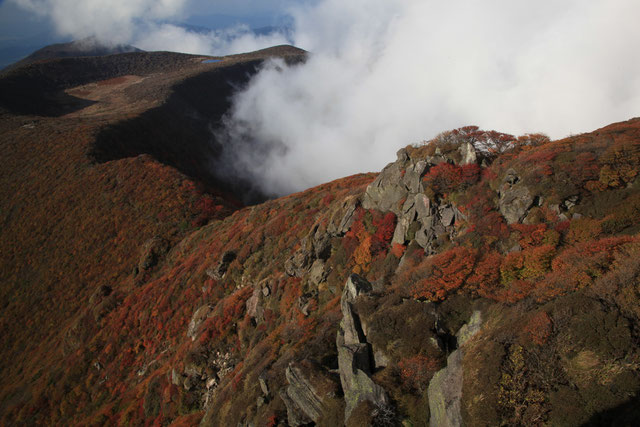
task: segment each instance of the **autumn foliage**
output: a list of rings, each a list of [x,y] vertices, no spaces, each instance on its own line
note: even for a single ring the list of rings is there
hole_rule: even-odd
[[[639,316],[637,298],[640,197],[637,193],[639,167],[639,120],[555,142],[538,133],[519,137],[469,126],[442,134],[423,147],[414,147],[411,155],[432,156],[438,149],[453,158],[427,168],[420,181],[434,205],[447,202],[460,211],[455,223],[437,230],[435,250],[427,253],[415,240],[391,244],[398,220],[394,213],[362,208],[361,198],[375,174],[359,174],[246,208],[146,155],[93,164],[85,155],[96,129],[82,120],[66,118],[60,128],[53,120],[41,119],[37,144],[17,118],[5,118],[2,129],[3,159],[0,252],[3,313],[0,326],[5,345],[0,353],[5,379],[0,397],[4,404],[1,424],[109,425],[196,425],[203,417],[203,399],[208,398],[221,425],[234,425],[249,420],[257,425],[275,425],[287,419],[286,407],[274,393],[289,386],[285,374],[289,362],[311,360],[320,372],[336,372],[336,332],[342,317],[340,302],[343,284],[353,271],[375,282],[375,292],[364,302],[371,305],[369,339],[394,358],[372,376],[389,387],[402,417],[421,419],[411,411],[411,399],[420,399],[454,344],[442,342],[468,320],[471,307],[491,308],[502,323],[491,346],[506,377],[494,375],[505,395],[523,403],[528,395],[538,410],[561,392],[550,387],[546,396],[522,381],[561,339],[578,342],[563,329],[577,318],[552,304],[575,295],[589,295],[607,308],[620,306],[629,320]],[[508,225],[499,207],[506,176],[512,169],[532,196],[523,221]],[[168,248],[144,269],[140,259],[146,241],[160,236]],[[465,141],[478,149],[480,161],[461,166],[453,154]],[[590,379],[567,369],[559,384],[604,383],[612,378]],[[297,272],[290,272],[284,264],[299,251],[305,252]],[[464,362],[472,364],[491,340],[485,336]],[[623,354],[608,368],[612,373],[636,360]],[[332,373],[324,396],[340,396],[340,387]],[[259,387],[261,377],[272,391],[265,397]],[[348,212],[353,214],[345,230],[337,230]],[[220,271],[221,260],[231,252],[234,258]],[[413,235],[421,225],[415,218],[409,228]],[[577,364],[590,361],[576,350]],[[626,321],[606,318],[606,326]],[[601,367],[587,375],[610,372]],[[503,411],[513,411],[505,397]],[[374,329],[389,329],[387,336]]]

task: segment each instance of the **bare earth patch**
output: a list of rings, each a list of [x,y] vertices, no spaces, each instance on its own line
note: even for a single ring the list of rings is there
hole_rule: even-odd
[[[140,83],[147,78],[133,75],[127,75],[92,83],[91,83],[66,90],[65,92],[70,95],[95,102],[95,103],[81,110],[68,114],[67,117],[77,117],[100,116],[125,113],[135,113],[143,111],[153,106],[154,102],[149,99],[135,99],[125,91],[132,86]]]

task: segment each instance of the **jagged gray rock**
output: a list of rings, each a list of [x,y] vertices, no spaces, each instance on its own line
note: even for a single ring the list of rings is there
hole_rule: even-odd
[[[221,280],[225,275],[227,271],[230,264],[235,260],[237,256],[235,251],[227,251],[223,253],[223,254],[218,264],[215,268],[211,268],[206,270],[206,274],[213,279],[217,280]]]
[[[321,260],[326,260],[330,257],[331,253],[331,236],[326,232],[321,230],[316,225],[312,231],[312,248],[313,246],[314,259]]]
[[[366,209],[376,209],[384,212],[391,211],[398,214],[401,207],[399,205],[408,194],[408,190],[402,183],[401,164],[393,163],[383,169],[373,183],[368,186],[363,199],[363,207]]]
[[[372,288],[371,284],[365,279],[358,275],[352,274],[346,282],[341,299],[341,309],[343,316],[340,326],[343,334],[342,344],[346,345],[359,344],[366,341],[358,316],[353,309],[352,305],[358,296],[364,293],[371,292]]]
[[[411,225],[417,218],[416,200],[420,198],[420,196],[425,196],[421,194],[418,194],[414,197],[409,197],[405,202],[403,206],[401,215],[397,217],[397,222],[392,241],[392,243],[404,244],[408,238],[407,234]]]
[[[403,177],[402,176],[402,181],[408,192],[413,194],[418,193],[422,193],[424,189],[421,179],[424,173],[427,168],[427,162],[423,160],[419,160],[406,166],[405,173]]]
[[[328,273],[325,269],[325,261],[320,259],[316,259],[313,263],[310,270],[309,275],[309,279],[310,283],[316,286],[325,281]]]
[[[281,398],[284,403],[287,410],[287,421],[289,426],[295,427],[312,423],[312,419],[307,416],[291,397],[287,392],[286,389],[281,389],[279,393]]]
[[[284,395],[283,401],[287,407],[289,425],[296,426],[318,421],[324,409],[321,397],[318,391],[305,376],[300,368],[290,363],[285,372],[285,376],[289,385],[281,395]]]
[[[456,350],[447,357],[447,367],[439,371],[434,375],[429,384],[428,392],[430,415],[429,426],[446,427],[458,427],[463,425],[460,402],[461,398],[463,381],[462,370],[462,351]]]
[[[461,156],[460,164],[465,165],[475,163],[477,163],[477,154],[473,144],[469,143],[470,142],[466,142],[461,144],[458,150]]]
[[[341,207],[335,211],[333,213],[327,226],[327,232],[330,236],[339,237],[344,235],[350,228],[354,219],[354,214],[359,204],[358,198],[351,196],[345,199]]]
[[[509,224],[517,223],[522,221],[531,207],[534,199],[531,193],[527,187],[520,185],[506,189],[500,193],[499,206],[500,212]]]
[[[435,236],[435,234],[432,227],[426,227],[423,225],[416,233],[414,238],[417,243],[423,248],[428,248],[433,240]]]
[[[499,206],[499,210],[509,225],[510,224],[521,222],[525,218],[535,199],[533,194],[522,182],[515,170],[509,169],[506,174],[500,191]]]
[[[313,249],[306,238],[304,238],[301,243],[301,247],[288,259],[285,262],[284,267],[285,271],[289,276],[296,277],[301,277],[307,272],[314,260],[314,254]]]
[[[430,199],[426,195],[422,194],[416,194],[413,199],[414,199],[415,213],[416,211],[417,218],[420,222],[425,223],[426,219],[431,217],[433,213]]]
[[[370,377],[372,370],[371,363],[372,357],[370,345],[366,342],[365,335],[362,329],[359,318],[353,307],[353,303],[359,295],[371,292],[372,286],[367,280],[353,273],[346,282],[341,299],[341,308],[343,316],[337,335],[336,340],[338,351],[338,362],[340,378],[344,394],[345,404],[345,423],[349,418],[352,412],[361,402],[368,401],[379,407],[387,407],[389,402],[387,395],[383,388],[375,383]]]
[[[188,326],[187,335],[193,341],[197,338],[200,326],[209,315],[214,308],[209,305],[203,305],[196,310],[192,316],[191,320]]]
[[[378,368],[387,367],[390,363],[390,359],[382,350],[374,348],[373,354],[374,358],[374,364],[376,369]]]
[[[463,368],[462,363],[465,350],[464,346],[480,329],[482,325],[482,317],[480,311],[474,311],[469,322],[460,329],[456,335],[458,340],[458,349],[452,352],[447,359],[447,366],[435,374],[431,380],[427,389],[430,412],[430,426],[443,427],[456,427],[464,425],[461,412],[461,404],[463,380]]]
[[[247,315],[254,319],[258,322],[262,322],[264,319],[264,308],[262,305],[262,301],[263,295],[262,290],[260,286],[256,286],[253,291],[252,295],[246,302],[246,311]]]
[[[301,240],[301,246],[285,263],[284,267],[287,274],[294,277],[301,277],[309,271],[316,260],[320,260],[325,261],[331,256],[331,235],[329,231],[323,229],[317,224],[312,227],[308,235]]]
[[[432,200],[424,193],[425,189],[421,179],[431,167],[443,162],[455,162],[455,159],[443,154],[436,150],[436,155],[415,159],[408,155],[407,150],[403,149],[398,152],[398,159],[385,167],[374,181],[368,186],[363,198],[363,208],[368,209],[375,209],[385,212],[391,211],[397,215],[397,221],[391,243],[404,244],[412,238],[429,254],[434,253],[433,243],[436,238],[443,234],[454,235],[456,231],[454,225],[456,220],[463,217],[459,210],[452,204],[440,206],[437,200]],[[477,162],[476,152],[471,144],[460,146],[460,154],[464,164]]]
[[[567,211],[571,209],[575,206],[576,206],[580,199],[580,195],[574,195],[567,198],[562,202],[561,206],[564,211]]]
[[[268,397],[270,393],[270,391],[268,385],[266,374],[264,371],[259,377],[258,379],[260,387],[264,395],[264,396]]]

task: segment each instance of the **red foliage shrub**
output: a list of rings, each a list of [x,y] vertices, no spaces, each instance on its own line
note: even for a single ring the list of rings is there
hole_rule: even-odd
[[[496,291],[493,296],[493,299],[500,302],[509,303],[515,303],[529,296],[535,288],[536,284],[530,281],[524,280],[514,280],[504,287]]]
[[[500,275],[500,266],[502,261],[502,257],[498,252],[485,249],[475,265],[472,273],[467,279],[465,288],[470,291],[476,293],[482,297],[491,298],[494,294],[499,283]]]
[[[442,163],[431,168],[427,174],[422,179],[425,187],[435,194],[447,194],[456,191],[460,191],[465,189],[478,182],[481,174],[481,168],[476,164],[471,164],[460,166],[447,163]]]
[[[421,355],[416,355],[416,356],[405,358],[398,363],[399,373],[405,387],[418,392],[425,390],[434,374],[440,367],[440,362],[436,359]]]
[[[394,233],[396,224],[396,216],[393,212],[389,212],[383,215],[377,211],[373,211],[373,225],[376,230],[374,235],[376,239],[387,244],[390,243]]]
[[[217,204],[215,200],[211,196],[207,195],[203,195],[195,204],[195,210],[198,216],[192,221],[193,226],[201,226],[205,224],[210,220],[215,218],[219,218],[221,213],[224,209],[224,206]]]
[[[456,247],[443,253],[435,255],[427,260],[432,269],[430,276],[423,280],[411,285],[411,292],[415,298],[425,298],[431,301],[438,301],[444,299],[448,293],[461,287],[472,272],[477,254],[476,250],[464,247]]]
[[[393,255],[397,258],[401,258],[406,250],[406,246],[402,244],[396,243],[395,242],[392,246],[391,251]]]
[[[547,229],[547,225],[543,223],[541,224],[513,224],[510,226],[520,232],[519,244],[523,248],[528,248],[534,246],[538,246],[542,244],[544,240]]]
[[[323,197],[321,202],[324,207],[328,206],[335,198],[334,194],[330,193]]]
[[[603,221],[589,218],[582,218],[573,220],[569,224],[569,229],[566,237],[567,243],[573,244],[590,241],[599,237],[602,232],[602,222]]]
[[[525,331],[533,342],[538,345],[544,345],[551,334],[553,327],[551,319],[547,313],[543,311],[541,311],[532,316],[525,328]]]
[[[590,286],[596,280],[614,267],[615,258],[619,250],[629,243],[638,242],[640,238],[624,236],[622,237],[613,237],[580,243],[561,252],[551,263],[552,271],[537,287],[536,291],[537,299],[541,301],[545,301],[568,292]]]

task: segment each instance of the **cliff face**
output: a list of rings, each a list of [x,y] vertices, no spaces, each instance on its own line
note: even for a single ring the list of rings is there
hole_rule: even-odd
[[[182,104],[197,105],[196,82],[222,70],[203,70],[198,61],[189,75],[162,74],[170,86],[155,85],[159,98],[126,116],[100,109],[108,100],[97,92],[93,111],[78,107],[60,119],[3,112],[1,143],[5,161],[1,178],[1,333],[9,344],[0,351],[3,381],[0,391],[2,424],[311,425],[537,425],[629,424],[638,419],[636,396],[640,387],[638,334],[640,274],[640,118],[615,124],[591,133],[551,142],[542,135],[512,136],[469,127],[443,133],[425,145],[405,147],[381,173],[357,175],[242,209],[220,194],[206,192],[199,175],[181,164],[167,138],[165,158],[150,141],[131,138],[128,130],[145,126]],[[106,84],[112,101],[124,80]],[[74,97],[93,87],[74,87]]]

